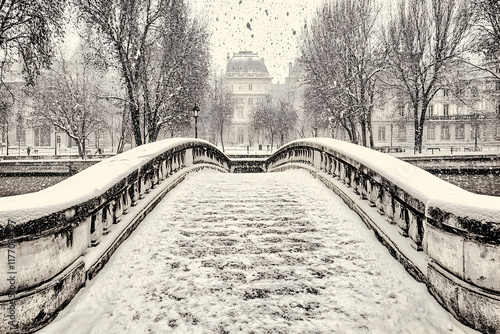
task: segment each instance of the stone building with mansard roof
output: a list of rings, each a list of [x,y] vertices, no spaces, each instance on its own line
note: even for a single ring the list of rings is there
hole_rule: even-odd
[[[234,107],[234,111],[229,131],[226,135],[225,142],[234,147],[245,147],[250,146],[257,147],[260,145],[267,145],[262,135],[253,133],[250,124],[250,113],[254,107],[268,97],[271,91],[272,79],[265,64],[264,58],[260,58],[258,54],[250,51],[241,51],[232,55],[232,58],[228,52],[226,72],[224,77],[226,88],[232,93],[235,102]]]

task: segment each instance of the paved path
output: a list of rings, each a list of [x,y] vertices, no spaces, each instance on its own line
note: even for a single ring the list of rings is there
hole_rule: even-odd
[[[347,206],[329,190],[303,170],[269,174],[224,174],[212,171],[193,173],[167,196],[121,247],[102,271],[42,333],[354,333],[462,333],[448,314],[430,297],[424,285],[415,282],[376,240],[373,234]]]

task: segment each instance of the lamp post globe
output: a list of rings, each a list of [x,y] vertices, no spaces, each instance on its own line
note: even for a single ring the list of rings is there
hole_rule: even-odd
[[[200,110],[198,106],[195,104],[194,108],[192,109],[194,120],[195,118],[195,138],[197,138],[197,119],[199,115]]]

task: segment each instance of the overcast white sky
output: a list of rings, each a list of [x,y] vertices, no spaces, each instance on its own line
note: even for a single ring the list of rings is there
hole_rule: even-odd
[[[212,33],[213,60],[221,68],[225,67],[227,52],[231,55],[236,52],[244,50],[257,52],[260,56],[265,58],[265,62],[272,77],[277,81],[283,82],[287,74],[289,62],[294,62],[297,54],[297,40],[306,18],[311,16],[315,9],[324,0],[188,0],[196,11],[200,13],[208,20],[210,29]]]
[[[287,75],[289,62],[294,62],[297,56],[298,46],[297,40],[306,20],[312,16],[317,8],[325,0],[187,0],[197,12],[207,19],[212,36],[213,60],[221,69],[225,68],[227,52],[231,55],[236,52],[244,50],[257,52],[260,56],[265,58],[265,62],[274,82],[278,81],[283,82]],[[376,3],[383,5],[384,12],[397,0],[377,0]]]

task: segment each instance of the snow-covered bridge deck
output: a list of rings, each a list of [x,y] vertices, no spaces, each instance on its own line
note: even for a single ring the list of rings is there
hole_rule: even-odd
[[[104,268],[41,333],[335,333],[461,333],[464,329],[430,296],[425,285],[416,282],[376,239],[360,219],[339,197],[304,170],[297,170],[267,174],[228,174],[206,170],[190,174],[170,193],[119,248]]]

